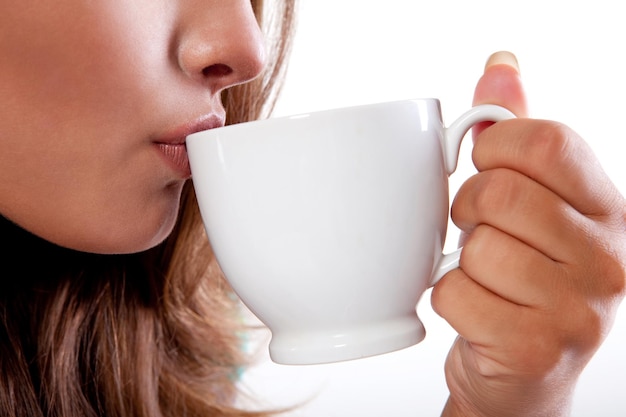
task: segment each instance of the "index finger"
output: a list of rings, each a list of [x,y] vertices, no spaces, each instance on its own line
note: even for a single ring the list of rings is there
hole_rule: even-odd
[[[474,165],[480,171],[498,168],[508,168],[520,172],[553,191],[578,211],[589,217],[606,215],[617,209],[623,211],[624,200],[604,171],[591,149],[583,139],[565,125],[550,121],[526,119],[514,119],[494,124],[477,137],[473,152]]]

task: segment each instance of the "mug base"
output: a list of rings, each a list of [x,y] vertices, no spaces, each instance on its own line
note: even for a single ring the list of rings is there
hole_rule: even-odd
[[[325,331],[307,331],[273,332],[269,347],[270,356],[274,363],[289,365],[304,365],[330,363],[358,359],[399,350],[417,344],[425,338],[425,329],[418,317],[414,315],[391,319],[383,322],[346,328],[337,328]]]

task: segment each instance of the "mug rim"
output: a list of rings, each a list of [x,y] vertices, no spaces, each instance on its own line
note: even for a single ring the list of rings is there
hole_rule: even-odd
[[[186,140],[196,141],[207,132],[211,131],[213,132],[217,131],[222,132],[230,130],[244,128],[252,124],[259,126],[289,120],[294,120],[312,117],[318,117],[326,115],[366,110],[378,107],[385,107],[404,104],[407,103],[424,102],[436,105],[439,109],[441,106],[440,99],[433,97],[426,97],[422,98],[412,98],[392,100],[344,106],[298,113],[276,117],[272,117],[227,125],[222,127],[196,132],[187,136]]]

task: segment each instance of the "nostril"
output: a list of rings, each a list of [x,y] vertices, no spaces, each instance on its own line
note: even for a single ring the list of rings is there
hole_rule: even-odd
[[[227,76],[233,73],[233,69],[227,65],[223,64],[214,64],[203,68],[202,72],[205,77],[217,77],[219,78]]]

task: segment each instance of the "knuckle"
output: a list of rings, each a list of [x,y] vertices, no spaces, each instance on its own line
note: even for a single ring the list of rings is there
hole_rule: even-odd
[[[626,236],[622,233],[610,233],[606,235],[602,231],[594,233],[588,238],[591,241],[586,245],[588,249],[582,265],[584,265],[582,272],[587,279],[583,280],[586,284],[585,292],[608,302],[615,300],[620,301],[626,296]]]
[[[465,232],[472,233],[479,225],[484,224],[496,227],[502,226],[502,222],[508,222],[515,221],[514,216],[525,216],[532,207],[531,201],[533,197],[532,188],[528,187],[528,178],[523,174],[507,168],[497,168],[486,171],[480,172],[465,183],[458,192],[452,205],[451,217],[455,224]]]
[[[612,322],[603,311],[590,306],[589,308],[585,309],[585,313],[580,321],[578,334],[583,346],[593,351],[602,343],[608,332],[609,323]]]
[[[611,328],[617,305],[612,296],[593,294],[583,288],[583,292],[570,291],[568,297],[561,298],[558,308],[553,312],[558,319],[555,325],[555,334],[561,335],[560,344],[567,350],[574,352],[576,356],[581,357],[593,352],[601,345]]]
[[[484,224],[482,224],[477,226],[467,238],[464,244],[460,259],[460,267],[470,275],[471,275],[476,265],[483,265],[488,259],[490,255],[488,248],[490,240],[494,232],[493,228]]]
[[[454,300],[458,300],[459,295],[459,282],[461,271],[457,269],[449,272],[434,286],[431,292],[431,306],[436,313],[442,317],[447,317],[450,308],[454,308]]]
[[[602,278],[607,291],[607,295],[612,298],[623,299],[626,294],[626,266],[624,262],[624,258],[619,259],[614,257],[609,257],[608,261],[606,262],[605,271]]]
[[[481,186],[477,188],[474,200],[474,210],[478,213],[483,213],[483,215],[490,215],[500,213],[504,210],[509,210],[518,206],[523,198],[524,194],[520,182],[520,174],[508,169],[495,169],[483,173],[483,180]],[[486,222],[486,218],[481,220]]]
[[[589,353],[594,352],[600,345],[608,333],[610,320],[603,308],[599,308],[588,303],[581,302],[576,306],[572,306],[565,327],[562,332],[563,336],[562,344],[569,350],[577,352],[577,356],[584,356]]]
[[[446,293],[445,288],[448,284],[447,276],[444,276],[433,288],[431,292],[431,306],[434,312],[443,317],[445,313],[446,299]]]
[[[576,148],[574,138],[576,135],[570,128],[563,124],[551,121],[538,121],[534,126],[534,128],[529,130],[527,140],[524,147],[528,153],[527,157],[529,161],[534,161],[537,165],[542,167],[554,165],[556,161],[569,159],[573,153],[573,149]]]
[[[601,281],[590,283],[595,288],[601,287],[602,291],[602,295],[610,299],[623,299],[626,294],[626,255],[620,256],[611,251],[611,252],[602,257],[599,258],[599,263],[601,266],[599,277],[596,281]]]

